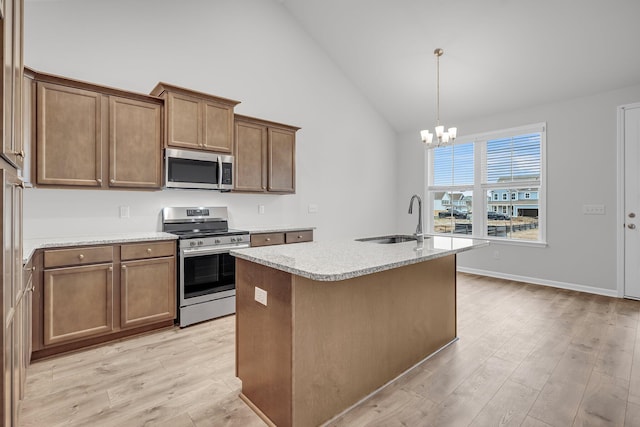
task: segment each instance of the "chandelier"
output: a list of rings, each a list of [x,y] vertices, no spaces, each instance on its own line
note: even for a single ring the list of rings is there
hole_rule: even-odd
[[[437,120],[435,128],[435,134],[438,144],[445,143],[455,140],[457,132],[457,127],[451,127],[446,131],[444,130],[444,126],[440,124],[440,83],[439,60],[444,52],[441,48],[434,49],[434,55],[436,56],[437,70],[437,95],[436,102]],[[434,133],[432,133],[428,130],[423,130],[420,132],[423,143],[430,144],[433,142]]]

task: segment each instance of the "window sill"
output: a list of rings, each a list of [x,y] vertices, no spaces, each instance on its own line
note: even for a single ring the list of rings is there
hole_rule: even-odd
[[[480,236],[467,234],[445,233],[429,233],[429,235],[436,236],[452,237],[469,238],[485,240],[489,241],[492,243],[516,246],[532,247],[536,247],[540,248],[548,246],[548,243],[543,241],[531,241],[523,240],[507,239],[491,237]]]

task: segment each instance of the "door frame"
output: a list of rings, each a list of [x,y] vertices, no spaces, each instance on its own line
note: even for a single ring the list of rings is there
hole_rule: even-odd
[[[617,248],[616,252],[617,276],[617,293],[620,298],[624,297],[625,291],[625,279],[624,275],[625,267],[625,252],[624,248],[625,228],[625,157],[624,159],[625,149],[624,131],[625,123],[624,118],[626,109],[633,108],[640,108],[640,102],[636,103],[622,105],[617,107],[617,213],[616,217],[617,235]]]

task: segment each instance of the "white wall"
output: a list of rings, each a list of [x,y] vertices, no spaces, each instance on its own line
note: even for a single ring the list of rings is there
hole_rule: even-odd
[[[489,247],[461,254],[458,259],[460,268],[487,272],[492,275],[526,280],[533,282],[612,295],[616,295],[616,249],[617,181],[616,147],[617,135],[616,106],[640,101],[640,86],[625,89],[491,117],[480,117],[472,122],[457,123],[460,134],[472,134],[547,121],[547,247],[529,247],[492,243]],[[400,135],[398,194],[401,199],[413,192],[422,191],[424,165],[418,131]],[[582,215],[582,204],[605,204],[605,216]],[[400,214],[398,228],[408,229],[415,224]],[[493,259],[497,250],[500,259]],[[422,167],[416,167],[420,158]]]
[[[395,167],[396,135],[390,127],[276,0],[184,0],[180,2],[165,0],[62,0],[53,2],[28,1],[25,6],[25,64],[37,70],[147,94],[158,80],[241,101],[236,112],[302,127],[297,136],[297,193],[293,195],[222,194],[217,192],[168,190],[155,192],[29,189],[25,191],[24,233],[26,238],[86,234],[97,230],[105,232],[147,231],[158,230],[160,210],[163,206],[193,205],[228,205],[231,216],[231,226],[290,225],[315,226],[317,239],[363,236],[392,231],[395,226]],[[131,219],[118,219],[119,206],[130,206]],[[307,208],[310,203],[319,205],[318,214],[308,214]],[[265,214],[258,215],[258,204],[265,205]]]

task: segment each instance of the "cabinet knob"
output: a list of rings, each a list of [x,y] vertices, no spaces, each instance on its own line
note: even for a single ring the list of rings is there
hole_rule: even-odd
[[[32,268],[32,271],[35,271],[36,269],[36,268],[34,265]]]
[[[150,254],[152,253],[152,249],[151,248],[147,248],[147,253]]]
[[[268,242],[272,240],[270,238],[266,238],[266,239],[264,240]]]
[[[97,180],[96,178],[96,182],[99,184],[102,184],[102,179],[98,178]]]
[[[19,150],[21,151],[14,153],[18,156],[22,158],[26,157],[25,156],[25,154],[23,150]]]
[[[126,270],[127,269],[126,265],[122,265],[121,268],[122,270]]]
[[[111,266],[109,266],[108,269],[108,271],[112,272],[113,271],[113,267]]]
[[[300,239],[302,238],[302,235],[298,235],[297,238]]]
[[[78,260],[82,260],[86,257],[82,254],[79,254],[78,258],[80,259]]]
[[[115,179],[110,179],[110,183],[113,184],[115,183]]]

